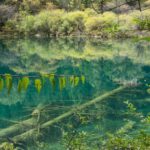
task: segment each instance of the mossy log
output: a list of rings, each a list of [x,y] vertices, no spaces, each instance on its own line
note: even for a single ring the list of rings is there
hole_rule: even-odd
[[[57,123],[58,123],[64,119],[70,116],[79,111],[81,111],[97,103],[101,102],[101,101],[106,99],[126,89],[127,87],[128,86],[124,86],[120,87],[104,94],[96,98],[81,105],[72,109],[69,111],[51,120],[44,123],[40,126],[41,131],[48,128],[49,127]],[[37,130],[35,127],[34,129],[32,129],[28,131],[14,137],[13,136],[13,140],[16,142],[19,141],[24,141],[28,142],[29,141],[33,141],[30,139],[33,139],[36,134]]]

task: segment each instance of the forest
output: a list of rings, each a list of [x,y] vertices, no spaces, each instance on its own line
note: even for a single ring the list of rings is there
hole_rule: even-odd
[[[150,0],[0,0],[0,150],[150,150]]]

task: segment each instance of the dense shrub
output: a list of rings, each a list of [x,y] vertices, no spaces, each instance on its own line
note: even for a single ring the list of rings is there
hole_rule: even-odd
[[[68,35],[81,32],[84,32],[85,27],[84,22],[85,22],[86,14],[83,12],[79,11],[75,11],[75,12],[66,13],[62,18],[62,24],[60,28],[60,32],[63,34]]]
[[[41,33],[45,35],[49,35],[48,36],[52,34],[52,35],[56,35],[59,31],[59,27],[61,24],[61,16],[62,16],[64,12],[60,10],[56,10],[52,12],[48,11],[43,11],[37,15],[36,16],[30,15],[28,15],[22,19],[21,23],[18,26],[19,30],[20,30],[25,33],[28,34],[32,34]]]
[[[102,15],[95,16],[91,17],[88,18],[85,24],[86,26],[86,30],[88,34],[93,35],[105,36],[106,37],[110,35],[108,34],[114,33],[117,29],[117,19],[115,14],[113,13],[107,13],[109,12],[105,13]]]
[[[34,27],[33,26],[35,21],[35,17],[31,15],[27,15],[29,16],[24,17],[21,22],[17,23],[17,20],[16,23],[16,28],[17,30],[26,34],[28,34],[34,31]],[[11,25],[13,20],[10,22]]]
[[[150,11],[143,11],[142,15],[139,11],[135,11],[131,13],[127,14],[116,15],[115,13],[110,12],[106,12],[103,14],[98,14],[91,9],[85,9],[85,11],[83,11],[65,12],[64,10],[56,9],[52,11],[46,10],[41,11],[40,13],[36,15],[32,15],[23,11],[16,15],[20,16],[22,17],[15,17],[8,21],[5,27],[8,28],[15,29],[24,33],[28,35],[31,34],[37,34],[50,36],[52,35],[56,36],[65,35],[77,35],[81,34],[93,36],[107,37],[122,37],[126,36],[130,36],[135,32],[130,33],[130,31],[139,30],[150,30]],[[19,19],[17,18],[21,18],[21,20]]]
[[[143,30],[150,30],[150,11],[149,10],[145,10],[147,11],[143,11],[140,15],[137,16],[136,14],[134,21],[135,19],[135,24],[136,24],[138,29]]]

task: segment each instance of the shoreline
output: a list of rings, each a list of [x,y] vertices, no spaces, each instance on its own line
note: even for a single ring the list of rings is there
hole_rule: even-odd
[[[127,30],[125,35],[120,33],[120,36],[119,33],[115,34],[111,36],[111,35],[108,37],[104,37],[97,35],[89,35],[82,33],[84,34],[75,34],[67,35],[63,35],[53,36],[55,35],[46,36],[45,34],[41,33],[26,35],[22,33],[12,32],[13,33],[3,31],[1,32],[0,33],[0,38],[12,38],[14,39],[19,37],[20,38],[35,38],[39,39],[46,38],[57,38],[55,39],[60,38],[88,38],[86,39],[90,38],[106,40],[113,39],[122,39],[139,38],[150,38],[150,31],[148,30],[141,30],[143,31],[137,30],[132,30],[132,32]]]

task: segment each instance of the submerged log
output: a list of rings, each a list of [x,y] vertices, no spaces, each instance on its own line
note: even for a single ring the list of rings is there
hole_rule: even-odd
[[[104,100],[107,100],[108,98],[117,94],[124,91],[125,90],[132,87],[136,87],[135,86],[129,85],[125,85],[111,91],[104,94],[92,100],[80,105],[80,106],[72,108],[70,111],[66,112],[59,116],[55,118],[48,121],[45,121],[45,123],[41,123],[39,128],[35,127],[35,125],[32,129],[30,125],[30,129],[26,130],[21,133],[17,132],[11,139],[14,143],[23,142],[30,143],[28,144],[33,144],[33,140],[35,140],[35,138],[38,132],[37,132],[40,127],[40,132],[43,133],[52,126],[59,122],[64,120],[68,117],[72,116],[73,115],[77,112],[84,110],[89,107],[100,102]],[[0,144],[0,149],[3,149],[3,144],[4,143]],[[1,134],[3,133],[3,136],[5,136],[5,133],[3,132],[1,130]],[[31,123],[30,121],[30,119],[26,122]],[[6,134],[7,132],[10,133],[7,130],[5,130]],[[17,129],[14,126],[14,131]],[[15,133],[13,130],[11,130],[11,132]]]
[[[35,121],[32,117],[31,119],[26,120],[18,123],[18,124],[13,125],[5,129],[1,129],[0,132],[0,141],[3,141],[4,138],[10,137],[15,135],[16,133],[19,134],[29,129],[33,128],[34,124],[35,126]]]
[[[1,129],[0,132],[0,142],[4,141],[8,138],[10,138],[18,134],[20,134],[29,130],[33,128],[35,128],[35,126],[36,126],[39,119],[40,113],[45,107],[41,104],[39,104],[34,110],[31,115],[32,117],[30,119],[24,120],[19,122],[19,121],[15,124],[11,126],[4,129]]]
[[[61,121],[66,118],[70,116],[79,111],[81,111],[97,103],[101,102],[101,101],[106,99],[126,89],[127,87],[128,86],[124,86],[120,87],[104,94],[96,98],[81,105],[72,109],[69,111],[51,120],[44,123],[40,126],[41,131],[48,128],[53,125],[60,122]],[[13,139],[15,142],[20,141],[24,141],[29,142],[27,141],[32,141],[32,140],[36,134],[37,130],[35,127],[34,129],[32,129],[28,131],[14,137],[13,138]]]

